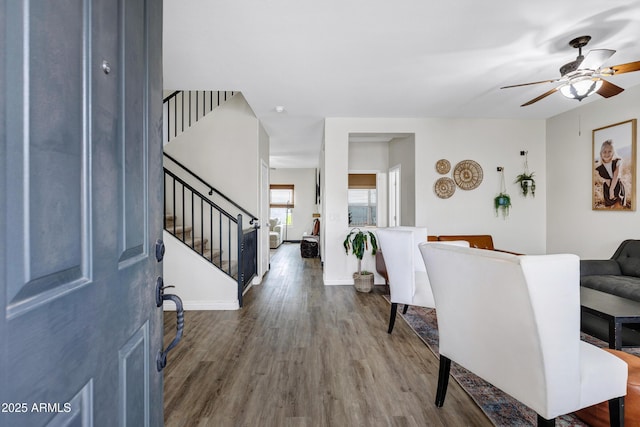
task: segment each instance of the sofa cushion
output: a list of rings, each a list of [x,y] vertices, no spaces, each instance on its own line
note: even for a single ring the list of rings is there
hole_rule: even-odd
[[[609,275],[592,275],[588,276],[582,276],[580,279],[581,286],[587,287],[593,289],[622,297],[640,302],[640,277]]]
[[[616,260],[612,259],[606,260],[580,260],[580,276],[597,275],[621,275],[620,266]]]
[[[627,240],[622,243],[612,258],[618,262],[623,275],[640,277],[640,240]]]
[[[640,278],[640,257],[634,257],[628,256],[630,257],[626,257],[618,258],[618,262],[620,266],[621,271],[623,275],[636,277]]]

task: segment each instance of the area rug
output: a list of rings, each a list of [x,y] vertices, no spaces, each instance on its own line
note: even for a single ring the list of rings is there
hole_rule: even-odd
[[[535,412],[505,393],[453,362],[451,366],[451,375],[469,395],[487,416],[495,426],[501,427],[526,426],[537,426],[537,416]],[[438,358],[439,357],[438,344],[438,333],[435,309],[410,306],[406,314],[401,315],[406,322]],[[589,427],[572,414],[556,418],[556,426],[569,427]],[[595,345],[602,347],[606,346],[606,343],[582,333],[582,339]],[[632,353],[637,354],[636,348]]]

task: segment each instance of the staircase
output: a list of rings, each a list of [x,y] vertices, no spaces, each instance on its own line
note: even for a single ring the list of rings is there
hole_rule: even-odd
[[[186,226],[179,224],[174,215],[165,215],[165,229],[200,255],[233,278],[237,280],[238,276],[237,261],[231,261],[224,259],[222,250],[211,248],[208,238],[195,237],[192,232],[193,228],[190,226]]]
[[[165,144],[176,138],[182,133],[216,108],[223,104],[234,95],[234,91],[175,91],[163,99],[163,111],[164,135],[163,140]]]
[[[238,283],[238,303],[242,308],[242,295],[253,277],[257,274],[258,218],[239,205],[201,178],[186,166],[164,152],[164,229],[190,248],[195,256],[200,256]],[[167,122],[165,142],[179,143],[180,134],[223,103],[234,92],[190,91],[178,91],[165,98],[164,117]]]

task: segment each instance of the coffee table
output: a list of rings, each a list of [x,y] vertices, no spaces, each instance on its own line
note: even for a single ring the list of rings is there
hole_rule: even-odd
[[[589,288],[581,287],[580,290],[581,312],[584,318],[585,313],[592,315],[605,320],[608,324],[608,338],[609,348],[620,350],[623,346],[622,338],[623,324],[640,323],[640,302],[638,302]],[[627,345],[624,347],[632,347]]]

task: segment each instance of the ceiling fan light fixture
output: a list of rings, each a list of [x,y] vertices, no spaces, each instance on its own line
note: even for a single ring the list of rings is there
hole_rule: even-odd
[[[589,78],[585,79],[581,79],[576,81],[571,81],[565,85],[560,88],[560,92],[566,97],[572,99],[576,99],[579,101],[597,92],[601,87],[604,82],[600,79],[594,79]]]

